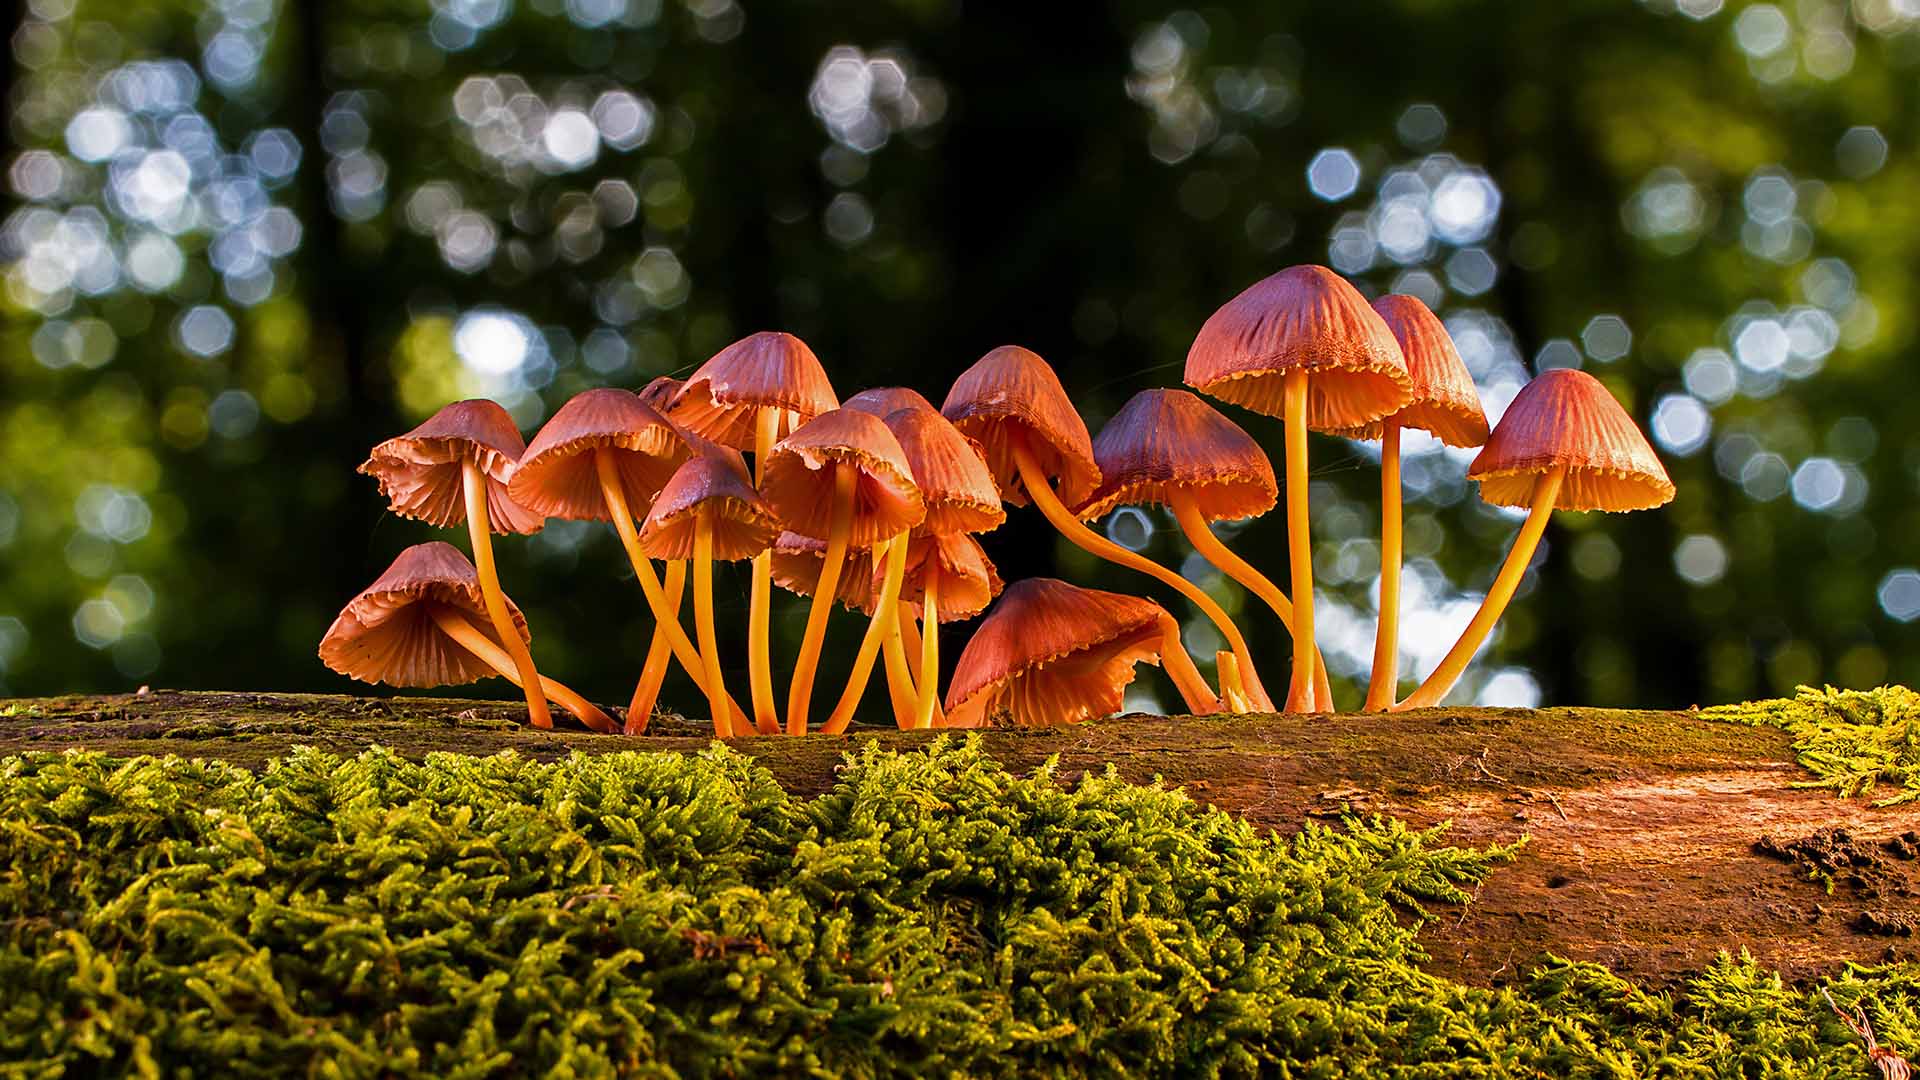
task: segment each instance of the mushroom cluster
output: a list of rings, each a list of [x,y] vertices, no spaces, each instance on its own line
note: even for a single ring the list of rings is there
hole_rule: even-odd
[[[1185,383],[1201,393],[1284,421],[1283,473],[1251,436],[1193,392],[1142,390],[1093,437],[1048,362],[1018,345],[993,349],[954,381],[940,409],[907,387],[866,389],[841,403],[815,353],[790,333],[759,332],[721,350],[684,381],[658,378],[639,391],[590,389],[558,409],[529,444],[494,402],[456,401],[409,433],[379,444],[364,465],[395,513],[447,528],[466,524],[473,559],[442,541],[410,547],[339,615],[319,647],[324,663],[352,678],[401,686],[451,685],[499,674],[524,689],[533,726],[551,727],[550,700],[596,731],[617,729],[610,716],[535,667],[525,618],[501,588],[491,536],[536,533],[549,518],[611,522],[638,581],[655,630],[620,729],[644,732],[671,663],[702,691],[716,737],[845,731],[882,660],[894,719],[901,728],[1072,723],[1116,712],[1140,662],[1161,666],[1192,713],[1275,708],[1245,636],[1215,600],[1183,575],[1109,539],[1086,524],[1124,506],[1164,506],[1199,556],[1261,599],[1294,643],[1284,709],[1323,712],[1335,707],[1315,638],[1307,432],[1381,442],[1380,604],[1368,712],[1436,705],[1449,693],[1515,593],[1553,510],[1634,510],[1667,503],[1675,489],[1642,433],[1600,382],[1576,369],[1549,370],[1523,389],[1491,430],[1470,376],[1440,320],[1416,297],[1390,295],[1370,304],[1352,284],[1322,266],[1295,266],[1253,284],[1202,325],[1186,359]],[[1399,697],[1400,438],[1410,427],[1479,454],[1467,473],[1490,504],[1528,508],[1528,515],[1482,606],[1437,669],[1406,698]],[[1034,506],[1071,544],[1172,587],[1221,633],[1211,686],[1183,643],[1180,621],[1154,601],[1042,578],[1004,586],[978,538],[1006,520],[1006,506]],[[728,692],[714,619],[713,561],[752,561],[747,654],[748,708]],[[1212,525],[1272,511],[1285,493],[1290,594],[1223,542]],[[835,603],[867,616],[855,661],[831,714],[815,726],[811,710],[822,649]],[[770,612],[775,585],[812,599],[782,702],[775,691]],[[986,612],[941,696],[940,627]],[[694,634],[679,621],[689,577],[694,595]]]

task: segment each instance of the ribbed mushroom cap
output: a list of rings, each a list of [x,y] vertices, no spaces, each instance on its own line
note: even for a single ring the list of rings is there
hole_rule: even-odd
[[[1039,467],[1056,482],[1057,497],[1069,507],[1081,504],[1101,482],[1087,429],[1052,368],[1040,356],[1020,346],[1003,346],[992,350],[956,379],[940,411],[964,433],[984,446],[990,472],[999,486],[1002,499],[1020,507],[1031,501],[1015,464],[1009,437],[1016,432],[1025,433]]]
[[[639,531],[640,546],[647,556],[658,559],[692,559],[699,510],[704,506],[710,511],[713,524],[713,558],[724,560],[748,559],[768,549],[781,530],[778,520],[752,484],[740,452],[701,439],[701,451],[682,464],[660,492]]]
[[[979,448],[938,411],[923,403],[903,407],[885,415],[884,423],[896,438],[926,505],[926,518],[917,530],[924,533],[983,532],[995,529],[1006,520],[998,489]]]
[[[632,514],[641,515],[690,452],[679,431],[635,394],[622,389],[602,388],[582,392],[565,403],[544,425],[515,469],[509,490],[516,501],[548,516],[574,520],[612,520],[599,480],[594,452],[605,449],[613,453],[621,486]]]
[[[922,615],[927,569],[936,562],[941,570],[938,598],[939,622],[961,621],[979,615],[1005,588],[993,564],[976,538],[970,534],[954,532],[917,536],[910,541],[900,599],[910,605],[917,619]],[[885,566],[882,562],[875,565],[872,587],[876,594],[881,586]]]
[[[1012,583],[974,634],[960,657],[945,702],[949,713],[967,710],[977,695],[990,695],[984,710],[988,722],[1002,715],[1023,726],[1044,726],[1077,722],[1112,714],[1122,708],[1124,689],[1133,680],[1137,662],[1158,663],[1164,624],[1170,617],[1159,605],[1141,598],[1080,588],[1052,578],[1033,578]]]
[[[1564,368],[1545,371],[1519,391],[1467,473],[1469,479],[1480,481],[1482,499],[1494,505],[1529,507],[1535,478],[1559,466],[1568,469],[1555,502],[1556,509],[1626,511],[1656,507],[1673,499],[1676,488],[1639,428],[1600,382],[1581,370]]]
[[[904,387],[879,387],[861,391],[846,400],[841,407],[871,414],[883,418],[896,410],[913,406],[932,408],[931,403],[917,391]]]
[[[1290,370],[1310,371],[1306,426],[1315,431],[1337,431],[1361,426],[1396,412],[1411,400],[1412,383],[1399,347],[1387,325],[1352,285],[1324,266],[1293,266],[1256,283],[1216,311],[1204,324],[1189,351],[1183,381],[1202,392],[1270,416],[1283,415],[1283,379]]]
[[[412,431],[377,445],[357,471],[374,477],[394,513],[445,528],[466,523],[462,464],[473,460],[486,480],[490,532],[532,534],[544,527],[544,516],[517,504],[508,494],[508,482],[526,446],[508,413],[492,400],[476,399],[450,403]]]
[[[1400,427],[1427,431],[1451,447],[1483,446],[1490,431],[1473,379],[1441,320],[1419,298],[1394,293],[1375,300],[1372,306],[1381,315],[1401,347],[1412,384],[1413,400],[1392,417]],[[1351,439],[1379,439],[1383,432],[1384,420],[1335,433]]]
[[[788,530],[822,539],[828,535],[834,491],[834,464],[850,462],[857,470],[850,542],[853,547],[871,547],[903,530],[919,525],[927,516],[924,502],[899,442],[882,420],[869,414],[841,409],[820,414],[776,444],[768,456],[762,478],[762,493]]]
[[[709,359],[686,380],[669,411],[670,418],[693,432],[740,450],[754,450],[757,409],[771,406],[797,412],[801,423],[840,407],[828,377],[812,350],[795,335],[771,331],[756,333],[731,344]]]
[[[456,609],[491,639],[492,633],[475,568],[457,548],[441,541],[407,547],[374,583],[348,603],[330,627],[319,645],[319,657],[332,670],[364,682],[416,687],[457,685],[500,674],[446,635],[432,619],[429,604],[439,604]],[[523,615],[509,599],[509,611],[522,641],[529,637]]]
[[[1278,487],[1270,461],[1254,439],[1220,412],[1190,392],[1174,389],[1150,389],[1134,395],[1102,429],[1092,444],[1103,484],[1078,514],[1087,521],[1105,515],[1120,506],[1146,504],[1171,505],[1176,490],[1191,493],[1205,520],[1241,519],[1265,513],[1275,505]]]
[[[775,539],[771,561],[771,575],[774,583],[801,596],[812,596],[816,592],[827,546],[825,541],[791,532],[783,532]],[[875,562],[869,549],[850,549],[845,554],[844,563],[835,588],[835,600],[847,608],[871,615],[876,603],[879,587],[874,570]]]
[[[663,375],[652,379],[636,393],[643,402],[665,416],[677,396],[685,385],[683,381],[673,377]]]

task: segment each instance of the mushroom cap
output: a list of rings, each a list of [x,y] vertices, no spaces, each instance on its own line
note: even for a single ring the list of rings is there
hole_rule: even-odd
[[[917,530],[924,533],[983,532],[997,528],[1005,519],[998,488],[978,445],[961,433],[950,421],[930,406],[920,402],[887,413],[883,422],[896,438],[926,505],[926,518]]]
[[[1473,380],[1442,321],[1417,297],[1390,293],[1375,300],[1372,306],[1382,317],[1400,345],[1412,383],[1413,401],[1391,417],[1401,427],[1427,431],[1449,446],[1462,448],[1482,446],[1489,436],[1489,427]],[[1382,438],[1384,419],[1336,433],[1344,437],[1369,440]]]
[[[917,619],[922,616],[927,568],[936,559],[941,571],[938,599],[938,622],[962,621],[978,615],[1003,591],[1004,585],[995,567],[976,538],[968,533],[952,532],[917,536],[910,540],[900,599],[909,604]],[[885,562],[875,562],[872,587],[876,596],[883,583]]]
[[[324,635],[318,653],[328,668],[360,681],[398,686],[425,687],[463,684],[500,674],[445,634],[432,619],[428,604],[441,603],[466,615],[489,639],[493,636],[475,568],[459,549],[440,541],[407,547],[375,582],[348,603]],[[523,642],[530,637],[519,608],[508,600],[510,615]]]
[[[901,445],[882,420],[866,413],[836,408],[805,423],[773,447],[763,467],[762,493],[788,530],[818,538],[828,536],[832,510],[835,465],[844,462],[855,466],[856,476],[850,545],[869,548],[901,531],[918,525],[926,518],[925,504]]]
[[[674,399],[685,385],[682,380],[669,376],[662,375],[652,379],[636,393],[642,401],[664,416],[669,410]]]
[[[931,403],[917,391],[904,387],[879,387],[863,390],[847,399],[841,407],[869,413],[883,418],[898,409],[914,406],[932,408]]]
[[[658,559],[692,559],[699,510],[704,506],[713,516],[713,558],[730,561],[748,559],[769,548],[781,530],[779,521],[752,484],[740,452],[701,439],[700,451],[680,466],[660,492],[639,531],[639,543],[645,555]]]
[[[680,432],[637,395],[623,389],[601,388],[584,391],[563,404],[540,430],[515,469],[508,490],[517,502],[548,516],[574,520],[612,520],[600,485],[595,451],[612,451],[621,485],[632,514],[642,514],[690,451]]]
[[[1008,714],[1016,725],[1037,726],[1072,723],[1117,713],[1138,662],[1158,663],[1163,629],[1170,617],[1157,603],[1137,597],[1085,589],[1051,578],[1031,578],[1010,585],[964,649],[952,678],[945,704],[951,714],[979,707],[972,699],[989,694],[984,710],[987,719]]]
[[[544,526],[545,517],[513,501],[507,488],[516,464],[526,447],[510,415],[497,403],[484,398],[451,402],[410,432],[378,444],[357,471],[374,477],[394,513],[445,528],[466,523],[462,464],[472,460],[484,477],[488,504],[489,529],[495,533],[535,534]]]
[[[1068,506],[1080,505],[1101,482],[1087,427],[1068,397],[1055,372],[1040,356],[1022,347],[1008,345],[990,351],[956,379],[940,411],[961,431],[985,447],[988,468],[999,486],[1002,499],[1018,507],[1031,501],[1016,466],[1009,437],[1023,432],[1040,468],[1057,482],[1057,497]]]
[[[797,412],[801,423],[838,407],[838,401],[826,373],[812,350],[796,336],[781,332],[758,332],[727,346],[704,363],[684,382],[668,414],[676,423],[711,440],[742,450],[754,450],[757,410],[767,406]]]
[[[801,596],[814,596],[824,562],[826,541],[788,531],[775,538],[771,560],[772,582]],[[848,549],[835,589],[835,599],[849,609],[871,614],[875,606],[878,592],[871,549]]]
[[[1622,511],[1652,508],[1672,500],[1676,489],[1642,432],[1600,381],[1578,369],[1562,368],[1544,372],[1520,389],[1466,475],[1480,482],[1482,499],[1494,505],[1530,507],[1534,481],[1539,475],[1563,466],[1567,471],[1555,503],[1556,509]]]
[[[1412,399],[1412,384],[1402,352],[1387,324],[1348,281],[1324,266],[1302,265],[1283,270],[1250,286],[1207,319],[1190,348],[1183,381],[1204,393],[1273,417],[1284,414],[1284,375],[1293,370],[1309,371],[1307,425],[1313,431],[1337,431],[1358,427],[1395,413]]]
[[[1205,520],[1238,519],[1261,515],[1274,507],[1278,489],[1272,465],[1256,441],[1231,420],[1195,395],[1179,389],[1149,389],[1134,395],[1102,429],[1092,443],[1103,483],[1077,515],[1090,521],[1124,505],[1149,504],[1171,505],[1176,490],[1191,493]]]

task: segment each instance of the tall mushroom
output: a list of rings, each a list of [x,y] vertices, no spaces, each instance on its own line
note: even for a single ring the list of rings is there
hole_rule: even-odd
[[[473,621],[491,619],[478,571],[457,548],[443,542],[430,542],[406,548],[374,583],[349,602],[326,632],[319,646],[319,656],[330,669],[360,681],[406,687],[429,687],[466,684],[496,674],[518,683],[520,673],[506,651]],[[541,679],[542,692],[594,730],[611,733],[614,721],[570,689],[550,677]],[[525,644],[528,632],[518,607],[505,600],[514,638]]]
[[[374,477],[393,512],[447,529],[466,522],[487,614],[515,667],[517,683],[524,688],[533,727],[550,728],[551,716],[530,651],[514,627],[497,575],[491,544],[492,532],[531,534],[544,527],[544,517],[516,503],[508,494],[508,480],[526,447],[510,416],[495,401],[476,399],[450,403],[412,431],[375,446],[358,471]]]
[[[692,561],[698,643],[705,666],[705,685],[717,737],[754,734],[755,728],[743,724],[744,730],[732,731],[713,616],[712,564],[716,558],[728,561],[750,559],[768,550],[780,530],[778,520],[752,485],[739,452],[701,439],[695,454],[676,471],[655,500],[639,532],[640,549],[652,558]]]
[[[1293,631],[1294,607],[1275,584],[1222,543],[1211,530],[1210,522],[1251,518],[1273,509],[1278,487],[1268,457],[1251,436],[1195,395],[1179,389],[1149,389],[1136,394],[1103,426],[1092,445],[1103,483],[1077,513],[1083,520],[1095,520],[1124,505],[1162,505],[1171,509],[1185,536],[1205,560],[1265,601],[1289,632]],[[1315,707],[1331,708],[1331,696],[1322,664],[1316,663]],[[1223,672],[1222,686],[1233,687],[1236,681]]]
[[[882,421],[866,413],[842,409],[820,414],[774,446],[766,459],[760,491],[789,530],[827,541],[824,562],[789,689],[786,731],[795,735],[807,733],[812,688],[832,601],[848,548],[876,548],[904,535],[925,518],[925,506],[898,442]]]
[[[794,334],[767,331],[750,335],[724,348],[695,371],[676,395],[669,416],[690,430],[720,444],[754,453],[754,481],[764,491],[768,459],[776,442],[816,416],[838,408],[838,401],[825,372],[812,350]],[[771,680],[770,628],[771,579],[769,557],[764,553],[754,560],[749,613],[749,675],[756,726],[764,734],[777,734],[780,725]]]
[[[1004,501],[1020,507],[1031,501],[1062,536],[1090,553],[1108,561],[1147,574],[1180,592],[1209,618],[1243,660],[1250,655],[1239,631],[1211,597],[1180,575],[1091,531],[1067,507],[1080,505],[1099,485],[1101,479],[1087,430],[1050,366],[1039,355],[1018,346],[1001,346],[985,355],[956,380],[941,409],[946,417],[984,448],[986,460]],[[1250,660],[1242,664],[1251,673]]]
[[[1469,625],[1432,674],[1398,709],[1439,705],[1483,643],[1517,589],[1554,509],[1624,511],[1654,508],[1673,499],[1675,487],[1637,425],[1599,381],[1578,369],[1551,369],[1532,380],[1513,400],[1468,472],[1468,478],[1479,481],[1481,498],[1494,505],[1530,508],[1506,560]]]
[[[1413,398],[1408,405],[1385,419],[1341,434],[1351,439],[1382,440],[1381,482],[1382,504],[1380,603],[1372,670],[1364,709],[1385,712],[1397,699],[1399,598],[1402,568],[1402,497],[1400,473],[1401,432],[1405,429],[1423,430],[1455,448],[1479,447],[1488,440],[1488,424],[1472,378],[1440,319],[1417,297],[1396,294],[1381,297],[1372,303],[1400,344],[1412,384]]]
[[[1293,266],[1252,285],[1209,317],[1189,350],[1184,382],[1202,392],[1271,416],[1282,416],[1285,426],[1285,477],[1294,617],[1294,667],[1286,706],[1291,712],[1311,709],[1316,671],[1312,558],[1309,522],[1307,432],[1351,429],[1395,413],[1411,399],[1411,383],[1397,343],[1385,323],[1353,286],[1324,266]]]

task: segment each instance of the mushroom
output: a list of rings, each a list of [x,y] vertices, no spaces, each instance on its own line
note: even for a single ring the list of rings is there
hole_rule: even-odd
[[[1010,585],[962,651],[945,704],[956,726],[970,726],[1004,716],[1024,727],[1074,723],[1118,712],[1138,662],[1158,663],[1163,656],[1189,709],[1199,713],[1213,698],[1180,644],[1178,623],[1157,603],[1137,597],[1086,589],[1053,578],[1031,578]]]
[[[1185,368],[1185,383],[1202,392],[1270,416],[1282,416],[1285,426],[1286,490],[1293,606],[1294,666],[1286,704],[1291,712],[1314,708],[1312,687],[1317,680],[1308,488],[1307,431],[1337,431],[1371,423],[1397,411],[1411,399],[1411,381],[1391,330],[1352,285],[1324,266],[1293,266],[1252,285],[1209,317],[1191,346]]]
[[[872,414],[883,419],[898,409],[920,406],[932,409],[931,403],[917,391],[904,387],[878,387],[861,391],[851,396],[843,403],[842,407]]]
[[[839,407],[828,377],[812,350],[794,334],[766,331],[743,338],[711,357],[686,380],[668,413],[673,420],[697,434],[735,449],[754,452],[754,484],[765,491],[767,460],[776,441],[814,417]],[[748,660],[751,694],[756,725],[763,734],[776,734],[780,727],[771,680],[770,631],[771,578],[769,557],[764,552],[754,560],[750,598]]]
[[[1408,428],[1425,431],[1453,448],[1479,447],[1486,442],[1490,430],[1472,378],[1440,319],[1419,298],[1398,294],[1381,297],[1372,303],[1400,345],[1412,384],[1413,400],[1401,410],[1378,422],[1340,433],[1349,439],[1382,440],[1381,478],[1382,508],[1380,603],[1372,670],[1364,709],[1374,712],[1389,710],[1397,698],[1399,590],[1402,568],[1402,496],[1400,474],[1400,432]]]
[[[820,414],[774,446],[765,460],[761,492],[789,530],[827,542],[822,568],[789,689],[786,731],[795,735],[807,733],[812,688],[831,605],[848,548],[877,548],[904,535],[925,518],[925,505],[899,444],[883,422],[869,414],[843,409]]]
[[[1490,632],[1519,585],[1554,509],[1624,511],[1654,508],[1672,500],[1676,488],[1634,421],[1596,378],[1576,369],[1551,369],[1535,378],[1517,394],[1467,473],[1469,479],[1479,481],[1481,498],[1494,505],[1530,508],[1506,560],[1471,622],[1431,675],[1397,709],[1439,705]]]
[[[778,520],[752,485],[739,452],[700,439],[695,454],[676,471],[655,500],[638,534],[641,550],[652,558],[692,561],[698,643],[705,667],[705,684],[717,737],[726,738],[731,726],[713,617],[712,565],[715,558],[730,561],[750,559],[768,550],[780,530]],[[756,730],[742,719],[737,735],[752,735]]]
[[[1062,536],[1099,558],[1147,574],[1182,593],[1214,622],[1238,655],[1248,656],[1244,640],[1229,618],[1207,594],[1180,575],[1091,531],[1066,506],[1079,506],[1099,486],[1100,476],[1087,430],[1052,369],[1037,354],[1017,346],[1002,346],[985,355],[955,381],[941,410],[961,432],[978,441],[1004,501],[1020,506],[1033,502]]]
[[[1209,563],[1260,597],[1291,632],[1295,609],[1274,583],[1224,545],[1211,530],[1209,522],[1256,517],[1272,509],[1277,500],[1277,484],[1268,457],[1251,436],[1197,396],[1179,389],[1149,389],[1136,394],[1106,423],[1092,443],[1103,483],[1077,513],[1083,520],[1094,520],[1124,505],[1150,504],[1169,507],[1190,543]],[[1315,706],[1332,707],[1323,666],[1316,663]],[[1220,680],[1224,689],[1238,690],[1240,680],[1230,676],[1239,665],[1237,655]]]
[[[519,670],[506,651],[472,620],[491,618],[479,572],[457,548],[441,541],[407,547],[375,582],[348,603],[324,635],[317,653],[330,669],[360,681],[406,687],[429,687],[466,684],[496,674],[519,683]],[[541,680],[541,691],[595,731],[612,732],[616,728],[610,717],[549,676]],[[504,600],[514,638],[524,646],[529,634],[518,606]]]
[[[508,413],[494,401],[477,399],[450,403],[412,431],[376,445],[358,471],[374,477],[393,512],[447,529],[466,522],[487,615],[513,662],[517,684],[524,688],[533,727],[551,728],[551,716],[530,651],[514,628],[497,574],[490,539],[492,532],[531,534],[545,526],[543,516],[514,502],[507,492],[508,481],[526,446]]]

